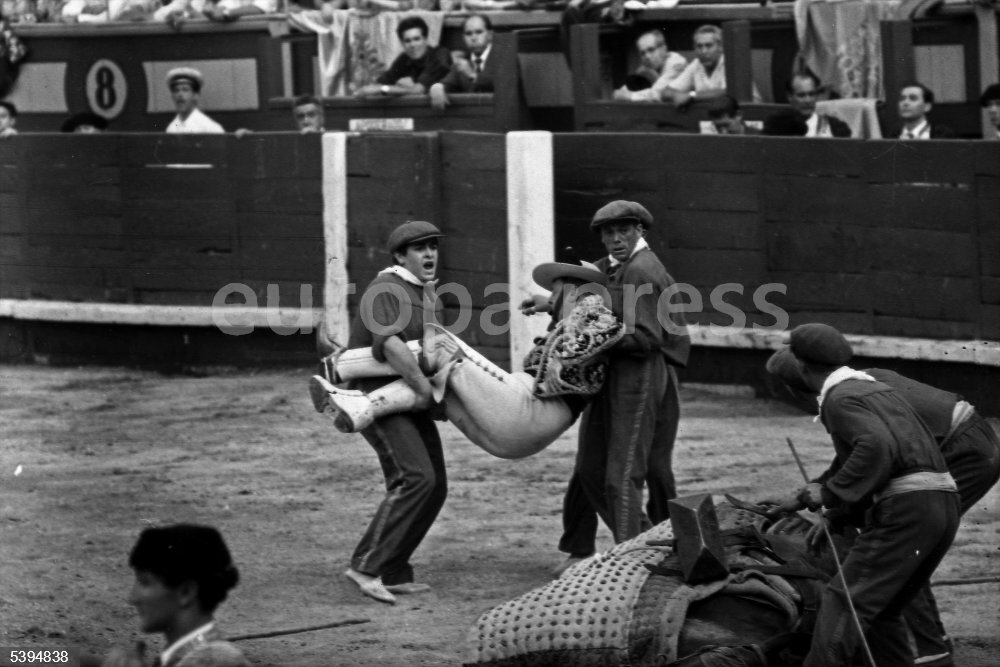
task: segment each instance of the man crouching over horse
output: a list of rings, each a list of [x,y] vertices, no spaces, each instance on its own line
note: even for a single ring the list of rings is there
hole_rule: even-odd
[[[856,650],[864,643],[855,625],[863,629],[873,660],[878,667],[910,667],[914,661],[901,611],[927,582],[953,542],[959,523],[959,495],[932,434],[906,401],[891,387],[845,365],[853,351],[836,329],[823,324],[804,324],[791,331],[790,348],[808,387],[819,394],[819,417],[832,438],[836,456],[828,471],[780,504],[776,512],[867,505],[867,522],[851,548],[843,564],[846,595],[840,577],[833,577],[823,595],[812,642],[803,667],[840,667],[851,664]],[[858,619],[852,619],[851,601]]]

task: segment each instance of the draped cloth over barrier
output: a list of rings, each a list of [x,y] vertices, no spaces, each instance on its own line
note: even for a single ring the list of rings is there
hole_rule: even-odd
[[[794,13],[801,60],[824,82],[846,98],[860,97],[880,99],[884,98],[880,21],[898,18],[901,0],[796,0]]]
[[[319,67],[321,82],[321,96],[350,96],[360,87],[375,81],[403,50],[395,31],[400,21],[408,16],[421,16],[429,27],[428,42],[433,45],[439,44],[444,23],[444,13],[427,11],[403,12],[381,12],[373,15],[349,9],[324,13],[319,10],[307,10],[289,14],[289,22],[294,27],[317,34]]]
[[[578,666],[665,665],[687,654],[682,639],[691,604],[718,595],[732,595],[759,601],[775,621],[775,627],[764,628],[763,638],[776,628],[780,634],[789,631],[798,623],[801,595],[783,577],[753,569],[778,565],[778,556],[750,547],[755,530],[764,520],[758,515],[721,502],[717,509],[721,528],[731,534],[747,534],[747,540],[741,545],[738,539],[727,541],[727,559],[733,567],[728,577],[697,585],[687,585],[680,577],[651,572],[671,551],[670,547],[647,545],[668,543],[674,537],[670,521],[666,521],[590,561],[574,566],[558,579],[482,614],[468,635],[469,653],[466,664],[502,666],[527,665]],[[744,643],[761,641],[759,636]]]

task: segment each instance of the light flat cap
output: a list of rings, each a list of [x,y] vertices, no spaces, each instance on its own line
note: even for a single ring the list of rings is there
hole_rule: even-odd
[[[429,222],[423,221],[407,221],[394,229],[390,234],[386,244],[386,248],[389,253],[395,252],[409,244],[433,238],[437,238],[445,236],[436,226]]]
[[[643,206],[636,202],[617,200],[609,203],[599,209],[592,218],[591,229],[596,231],[601,225],[613,222],[629,222],[640,223],[648,228],[652,226],[653,218],[650,212]]]
[[[595,265],[581,260],[578,264],[557,262],[544,263],[537,266],[533,269],[532,276],[534,281],[543,288],[551,290],[555,279],[563,279],[578,280],[585,283],[592,283],[603,285],[608,283],[608,276]]]
[[[172,89],[175,84],[181,81],[187,81],[196,92],[199,92],[204,82],[204,77],[200,71],[191,67],[179,67],[169,70],[166,76],[166,83],[168,88]]]
[[[790,349],[796,357],[805,361],[814,363],[839,366],[847,363],[853,355],[853,350],[844,336],[836,329],[828,325],[820,323],[810,323],[797,326],[790,333]]]

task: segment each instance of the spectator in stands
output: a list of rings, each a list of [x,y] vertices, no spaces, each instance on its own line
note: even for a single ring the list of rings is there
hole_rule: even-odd
[[[795,112],[802,116],[807,125],[807,133],[803,136],[812,137],[829,137],[848,138],[852,135],[850,127],[843,121],[836,117],[824,114],[819,114],[816,110],[816,105],[822,88],[820,80],[813,74],[809,72],[796,73],[786,85],[789,102]]]
[[[108,126],[107,120],[100,116],[91,112],[80,112],[69,117],[61,126],[61,132],[66,133],[100,133],[106,130]]]
[[[10,138],[18,133],[15,127],[18,114],[17,108],[12,102],[4,101],[0,101],[0,139]]]
[[[455,57],[449,73],[440,81],[430,86],[429,92],[431,106],[443,110],[449,103],[447,93],[492,93],[494,88],[495,60],[490,58],[492,49],[493,29],[491,20],[483,14],[472,14],[463,23],[463,35],[466,51]]]
[[[278,6],[277,0],[216,0],[218,1],[206,3],[203,11],[204,17],[217,22],[227,22],[234,21],[244,16],[267,14],[277,12]]]
[[[712,25],[704,25],[696,29],[694,36],[694,47],[696,58],[692,60],[680,75],[663,91],[662,99],[673,102],[677,107],[683,107],[695,99],[703,99],[716,97],[726,94],[727,87],[723,47],[723,34],[720,27]],[[753,91],[754,102],[761,99],[755,85]]]
[[[325,122],[324,109],[321,101],[311,95],[302,95],[295,98],[293,105],[293,116],[298,129],[301,134],[316,133],[321,133],[325,131]]]
[[[222,126],[210,118],[199,109],[200,93],[203,83],[203,76],[198,70],[188,67],[180,67],[169,70],[166,80],[177,114],[166,130],[167,133],[225,133]]]
[[[1000,140],[1000,83],[996,83],[987,87],[982,94],[980,98],[981,107],[987,110],[989,119],[993,126],[994,131],[991,136],[985,136],[986,139]]]
[[[934,99],[934,93],[924,85],[915,81],[904,83],[900,91],[898,106],[898,111],[901,122],[899,138],[905,140],[919,140],[955,138],[955,133],[950,127],[931,123],[927,117],[933,107]]]
[[[463,0],[459,1],[451,0],[441,0],[441,10],[449,11],[448,4],[452,5],[450,11],[457,11],[462,10],[480,12],[487,11],[544,9],[546,4],[552,4],[543,0]]]
[[[418,16],[410,16],[400,21],[395,32],[402,43],[404,52],[397,57],[387,71],[377,78],[376,83],[363,86],[356,91],[356,96],[396,96],[425,94],[431,86],[448,75],[451,65],[451,54],[446,48],[439,46],[432,47],[428,41],[429,30],[425,21]]]
[[[637,49],[639,53],[641,66],[625,85],[614,92],[614,99],[634,101],[661,101],[663,92],[685,69],[688,64],[685,58],[676,52],[669,51],[664,35],[661,30],[651,30],[640,35],[636,42]],[[646,80],[650,83],[636,85],[634,76],[640,81]]]
[[[726,135],[758,135],[762,132],[754,127],[750,126],[744,121],[739,102],[731,96],[725,95],[711,100],[707,112],[710,122],[703,132],[708,134],[712,133]]]

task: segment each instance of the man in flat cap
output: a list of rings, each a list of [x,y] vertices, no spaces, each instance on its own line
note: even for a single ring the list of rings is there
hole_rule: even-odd
[[[197,69],[186,67],[179,67],[170,70],[166,77],[166,82],[172,98],[177,114],[173,120],[166,129],[166,133],[208,133],[217,134],[226,132],[222,126],[203,113],[198,107],[200,100],[200,93],[203,83],[203,76]]]
[[[842,565],[847,592],[838,576],[831,579],[824,593],[805,667],[832,667],[850,664],[861,641],[846,602],[849,594],[877,665],[912,665],[914,659],[902,613],[944,557],[957,531],[960,511],[958,490],[931,431],[902,394],[869,374],[846,366],[852,355],[851,347],[838,331],[827,325],[814,323],[797,326],[791,333],[789,348],[796,361],[803,386],[818,395],[819,418],[831,436],[836,455],[829,469],[779,505],[773,513],[821,508],[849,512],[867,511],[867,520]]]
[[[438,241],[443,235],[434,224],[423,221],[408,221],[395,228],[389,236],[386,248],[394,263],[379,273],[362,294],[357,317],[353,320],[348,343],[349,349],[370,347],[374,358],[388,363],[417,395],[416,410],[380,417],[361,433],[378,455],[385,478],[386,494],[354,552],[347,574],[366,596],[391,604],[395,602],[395,594],[429,591],[429,585],[415,583],[410,559],[434,521],[444,503],[447,491],[446,471],[441,439],[428,409],[433,405],[431,386],[405,342],[422,339],[425,322],[438,322],[441,306],[432,296],[438,262]],[[350,387],[367,393],[397,378],[358,378]]]
[[[667,501],[677,495],[672,469],[672,452],[679,419],[679,398],[675,366],[686,366],[691,343],[681,313],[672,311],[669,290],[675,283],[644,238],[654,222],[649,210],[635,202],[617,200],[601,208],[594,216],[590,228],[599,234],[608,254],[594,263],[609,275],[608,290],[612,300],[612,310],[625,326],[625,335],[609,352],[609,366],[606,381],[584,412],[579,433],[579,448],[574,473],[586,498],[611,531],[616,544],[632,538],[650,526],[668,518]],[[648,483],[648,516],[643,510],[643,488]],[[568,494],[574,493],[572,480]]]
[[[917,381],[887,369],[869,368],[862,371],[898,392],[928,427],[942,453],[949,472],[955,480],[960,500],[960,514],[967,512],[994,486],[1000,477],[1000,438],[987,421],[961,396]],[[930,586],[926,584],[902,613],[913,637],[917,654],[916,664],[932,667],[953,667],[951,650]],[[783,382],[792,394],[802,399],[797,403],[811,414],[816,414],[816,394],[807,387],[799,371],[799,365],[789,347],[777,351],[768,360],[766,369]],[[831,510],[824,514],[824,521],[836,532],[864,518]],[[840,348],[849,344],[841,336]]]

